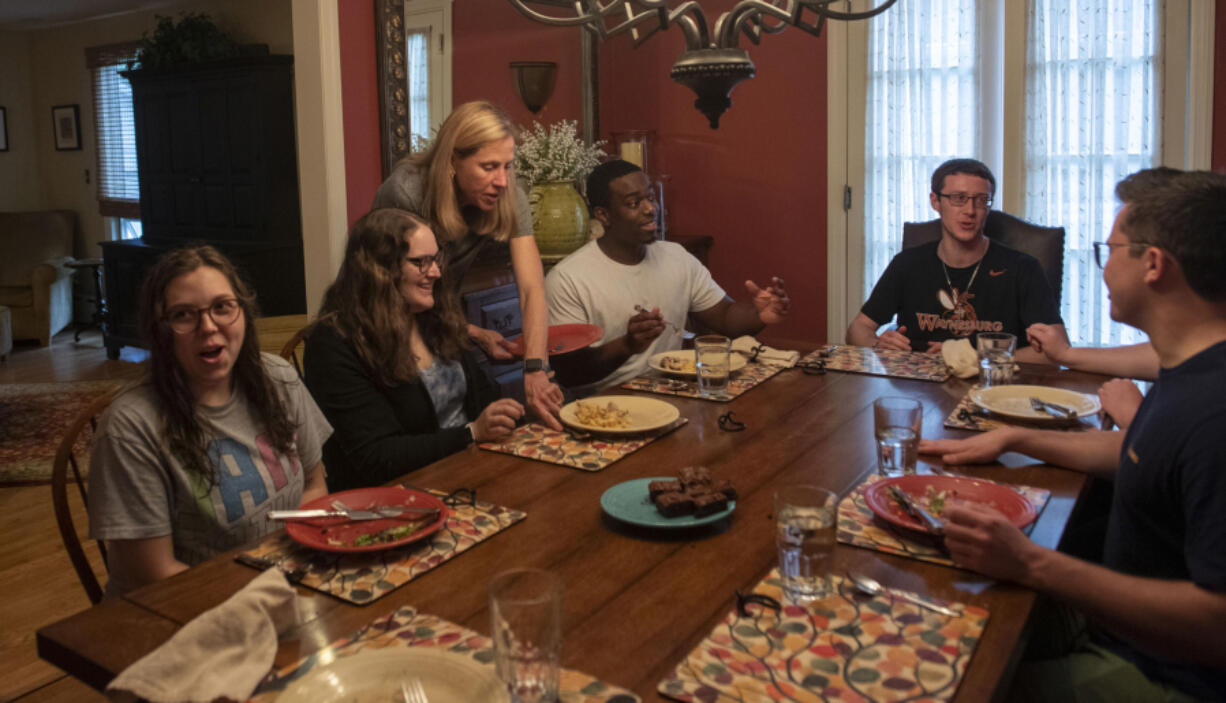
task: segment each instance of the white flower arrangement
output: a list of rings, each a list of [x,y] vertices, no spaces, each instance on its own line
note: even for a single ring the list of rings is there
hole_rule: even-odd
[[[522,130],[520,143],[516,149],[515,168],[520,178],[524,179],[529,187],[537,184],[556,181],[578,181],[581,185],[588,175],[607,156],[601,147],[606,143],[602,140],[588,146],[577,135],[577,121],[563,120],[546,127],[535,121],[532,131]]]

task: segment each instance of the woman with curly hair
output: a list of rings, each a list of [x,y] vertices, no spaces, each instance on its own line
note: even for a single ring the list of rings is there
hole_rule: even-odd
[[[497,399],[497,389],[477,364],[455,293],[439,282],[447,263],[430,228],[414,215],[398,209],[380,209],[363,216],[353,225],[339,274],[326,292],[317,320],[306,341],[304,359],[306,384],[336,431],[324,448],[325,461],[331,468],[327,483],[334,490],[381,484],[453,453],[475,441],[496,440],[510,433],[524,408],[513,399]]]
[[[447,285],[456,293],[465,274],[475,261],[503,261],[509,255],[519,291],[525,341],[524,364],[524,387],[527,406],[555,431],[563,429],[556,417],[563,399],[562,391],[549,379],[547,357],[547,315],[543,270],[533,233],[533,220],[526,193],[516,182],[513,168],[516,130],[505,112],[489,102],[475,101],[458,106],[445,120],[427,151],[403,159],[376,192],[372,208],[396,208],[415,213],[431,224],[450,264]],[[467,324],[468,334],[494,359],[503,360],[513,358],[501,334]]]
[[[214,248],[206,246],[171,251],[149,270],[142,292],[142,324],[150,351],[148,374],[121,390],[102,417],[92,449],[89,506],[91,536],[108,545],[108,598],[176,573],[213,556],[280,528],[264,516],[269,510],[291,509],[326,493],[322,447],[332,430],[291,366],[279,357],[260,353],[255,328],[256,300],[231,263]]]

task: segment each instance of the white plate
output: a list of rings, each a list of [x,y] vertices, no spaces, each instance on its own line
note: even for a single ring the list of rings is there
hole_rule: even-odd
[[[697,373],[693,370],[695,363],[695,354],[693,350],[678,350],[658,353],[649,358],[649,366],[658,371],[670,375],[694,378]],[[749,361],[742,355],[734,352],[730,354],[730,373],[735,372],[745,367]],[[692,370],[676,370],[666,367],[663,362],[665,358],[676,359],[686,364],[686,368]]]
[[[1030,402],[1031,397],[1074,409],[1079,417],[1088,417],[1097,414],[1101,409],[1101,404],[1096,396],[1050,387],[1031,385],[1004,385],[989,388],[972,390],[969,395],[972,402],[995,414],[1030,421],[1054,421],[1063,420],[1044,411],[1032,409]]]
[[[569,426],[587,432],[606,434],[634,434],[646,432],[664,427],[675,421],[680,415],[679,409],[664,401],[651,398],[628,395],[611,395],[609,396],[595,396],[570,403],[562,407],[559,413],[560,421]],[[581,422],[577,414],[580,404],[597,406],[605,409],[611,402],[618,409],[628,411],[628,425],[621,427],[605,427]]]
[[[415,646],[363,651],[316,667],[294,682],[278,697],[279,701],[299,703],[382,703],[401,700],[401,683],[419,678],[430,703],[465,703],[473,701],[509,702],[509,697],[505,687],[498,679],[493,666],[482,664],[465,655],[427,646]]]

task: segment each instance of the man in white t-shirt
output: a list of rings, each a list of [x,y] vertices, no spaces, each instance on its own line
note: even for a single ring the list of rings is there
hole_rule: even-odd
[[[755,333],[766,325],[779,322],[787,314],[789,302],[782,280],[776,277],[763,289],[750,280],[744,283],[750,299],[734,302],[712,278],[708,270],[679,244],[657,240],[657,213],[647,175],[633,163],[615,159],[598,166],[587,179],[587,195],[592,213],[604,226],[604,236],[581,247],[554,267],[545,278],[550,324],[589,323],[602,327],[604,336],[588,350],[554,358],[560,382],[581,391],[624,382],[644,372],[653,354],[682,348],[681,332],[691,312],[704,326],[730,337]]]

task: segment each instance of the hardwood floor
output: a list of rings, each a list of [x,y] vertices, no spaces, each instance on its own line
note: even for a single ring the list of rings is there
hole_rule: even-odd
[[[63,674],[61,670],[37,658],[35,635],[36,629],[90,606],[60,540],[47,486],[28,487],[0,487],[0,533],[6,537],[0,544],[0,657],[3,667],[0,677],[0,702],[22,697],[27,701],[77,701],[106,700],[99,694]],[[131,379],[139,374],[147,354],[140,350],[125,347],[119,361],[107,361],[99,332],[84,333],[80,342],[74,344],[71,330],[59,333],[49,347],[17,346],[0,368],[0,383],[35,383],[80,380]],[[87,519],[78,495],[70,491],[74,521],[81,539],[86,540]],[[85,549],[94,561],[95,573],[104,573],[98,552],[90,541]]]

